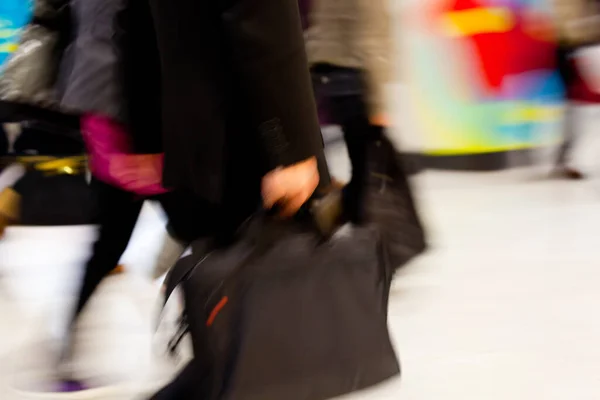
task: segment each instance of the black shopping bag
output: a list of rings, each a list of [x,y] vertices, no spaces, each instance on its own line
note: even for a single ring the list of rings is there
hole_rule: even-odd
[[[424,228],[417,210],[401,154],[387,137],[384,129],[379,126],[369,126],[368,121],[364,121],[363,131],[360,136],[344,137],[352,143],[346,142],[353,167],[352,180],[344,191],[346,218],[356,223],[368,223],[380,230],[389,250],[390,264],[393,269],[397,269],[425,250],[427,246]],[[336,67],[322,64],[312,68],[313,83],[318,101],[324,104],[335,98],[365,97],[367,92],[363,71],[357,69]],[[329,123],[339,123],[340,115],[329,115],[325,110],[323,114]],[[360,110],[351,110],[355,120],[365,119]],[[365,107],[364,101],[358,103]]]
[[[388,250],[390,264],[394,270],[405,264],[413,258],[426,250],[427,244],[425,231],[415,203],[411,187],[401,159],[394,146],[384,133],[366,145],[367,150],[364,199],[359,206],[364,207],[363,213],[367,222],[374,225],[380,232]]]
[[[200,400],[316,400],[332,398],[373,386],[399,374],[399,364],[390,340],[387,324],[388,297],[391,279],[385,253],[377,231],[370,227],[345,225],[327,239],[301,217],[291,221],[281,221],[262,215],[252,219],[242,231],[240,239],[231,246],[185,257],[176,265],[167,285],[167,297],[180,279],[185,301],[185,312],[181,325],[189,329],[193,344],[199,393],[189,397]]]

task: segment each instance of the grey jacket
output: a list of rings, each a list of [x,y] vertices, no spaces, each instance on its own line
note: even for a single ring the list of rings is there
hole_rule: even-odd
[[[392,80],[393,54],[391,17],[388,11],[387,0],[312,0],[311,9],[309,20],[310,26],[306,34],[306,45],[310,64],[325,63],[337,66],[362,69],[366,72],[368,81],[370,110],[372,115],[377,116],[385,113],[386,98],[385,93],[385,86]]]
[[[128,0],[71,0],[71,14],[74,27],[74,40],[66,51],[61,64],[61,84],[62,88],[61,105],[64,109],[79,112],[93,112],[105,115],[121,121],[126,120],[126,114],[120,72],[120,58],[118,42],[121,34],[116,23],[117,17],[125,8]]]
[[[61,100],[63,108],[83,113],[95,113],[104,115],[126,124],[136,153],[162,153],[161,83],[160,62],[153,20],[148,0],[71,0],[72,14],[76,28],[75,39],[66,54],[63,70],[67,72],[65,90]]]

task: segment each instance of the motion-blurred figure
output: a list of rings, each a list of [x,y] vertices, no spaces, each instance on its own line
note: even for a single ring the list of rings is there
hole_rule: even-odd
[[[185,190],[162,190],[153,195],[141,194],[132,188],[146,185],[145,179],[154,179],[159,186],[163,171],[154,171],[155,164],[147,165],[148,169],[138,168],[146,160],[152,160],[163,151],[161,125],[160,68],[154,29],[148,2],[144,0],[132,0],[124,2],[120,0],[91,0],[83,2],[72,2],[72,14],[77,30],[72,44],[67,51],[66,60],[73,60],[65,78],[65,89],[61,100],[64,107],[83,115],[81,121],[87,146],[91,154],[92,189],[97,199],[99,234],[87,263],[61,357],[60,377],[63,381],[60,391],[76,391],[85,389],[85,382],[80,382],[70,364],[74,349],[73,335],[81,314],[99,285],[115,268],[128,245],[145,199],[159,201],[167,216],[173,237],[184,245],[210,230],[212,214],[206,203]],[[101,134],[109,138],[100,145],[113,145],[109,140],[115,138],[128,144],[123,153],[102,152],[96,141]],[[107,176],[116,177],[118,182],[109,181],[101,172],[108,172]],[[95,162],[102,156],[106,164]],[[126,181],[130,186],[118,186]],[[90,29],[91,25],[104,29]]]
[[[387,102],[386,89],[392,79],[394,51],[391,26],[391,18],[386,0],[360,0],[356,1],[334,0],[300,0],[300,9],[305,14],[306,44],[309,61],[311,67],[317,100],[325,110],[324,115],[342,128],[352,167],[352,178],[346,189],[352,194],[346,198],[357,199],[362,204],[362,196],[359,192],[364,189],[364,167],[367,149],[366,143],[378,137],[387,125],[389,116],[386,107]],[[358,207],[350,205],[346,209],[358,211]],[[353,215],[349,217],[354,220],[360,219],[361,215]]]
[[[564,134],[564,141],[560,148],[556,164],[556,175],[570,179],[584,179],[584,174],[578,169],[573,167],[571,157],[573,147],[576,143],[577,139],[575,114],[577,105],[584,103],[600,103],[600,94],[591,89],[589,85],[585,80],[577,61],[577,51],[588,46],[598,45],[600,41],[600,2],[596,0],[553,0],[554,10],[558,35],[557,60],[559,71],[566,88],[566,105],[563,130]]]
[[[146,0],[75,1],[63,0],[36,0],[33,4],[35,17],[27,27],[17,50],[9,57],[0,77],[0,108],[14,120],[43,120],[37,125],[23,124],[23,130],[14,146],[15,151],[27,162],[28,169],[24,177],[5,192],[2,224],[18,222],[30,225],[90,224],[93,217],[100,226],[100,232],[86,267],[61,357],[60,390],[71,391],[86,389],[76,378],[69,364],[73,342],[71,338],[80,314],[102,280],[113,271],[127,246],[143,203],[147,197],[99,179],[97,171],[93,171],[92,183],[88,184],[84,157],[67,157],[54,160],[39,155],[64,156],[80,155],[85,151],[80,131],[92,136],[102,134],[102,130],[88,131],[90,121],[108,121],[115,126],[124,126],[124,141],[130,143],[133,162],[162,152],[159,59],[149,7]],[[185,244],[203,234],[204,224],[211,216],[204,202],[182,190],[166,191],[151,198],[161,203],[170,221],[170,233]],[[67,139],[66,120],[79,139],[75,145]],[[107,169],[122,175],[115,156],[108,161]],[[98,205],[98,213],[88,212],[95,197]],[[119,158],[131,166],[129,153]],[[52,127],[53,132],[38,127]],[[201,212],[201,221],[195,218]],[[133,181],[141,179],[135,175]]]
[[[283,216],[292,216],[308,200],[319,183],[325,186],[329,183],[325,167],[320,174],[317,160],[324,161],[323,146],[311,84],[296,0],[240,0],[207,2],[192,0],[151,0],[162,66],[165,161],[164,182],[167,187],[188,190],[211,205],[213,218],[205,224],[219,243],[226,243],[230,233],[260,207],[270,208],[277,205]],[[154,399],[201,399],[205,389],[202,359],[196,359],[169,385],[155,395]]]

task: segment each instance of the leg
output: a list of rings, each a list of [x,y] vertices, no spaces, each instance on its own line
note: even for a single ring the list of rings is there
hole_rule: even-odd
[[[574,104],[567,102],[563,126],[563,136],[564,134],[563,142],[559,148],[556,165],[559,175],[571,179],[583,179],[584,175],[578,170],[570,166],[570,160],[572,152],[572,149],[576,141],[575,111],[576,112]]]
[[[132,194],[93,179],[91,184],[95,194],[97,195],[99,211],[98,222],[100,226],[98,238],[93,247],[93,253],[86,266],[82,285],[71,322],[71,327],[74,325],[80,313],[103,278],[107,276],[116,266],[127,246],[136,223],[143,202],[135,200]]]
[[[60,354],[59,367],[59,373],[64,381],[60,391],[73,391],[82,390],[80,384],[71,380],[71,372],[68,362],[71,357],[72,345],[71,335],[75,327],[79,316],[99,284],[116,266],[127,246],[136,223],[143,202],[135,200],[132,194],[121,190],[92,178],[91,186],[98,200],[98,212],[99,236],[94,244],[91,257],[86,265],[83,280],[68,328],[64,346]]]
[[[352,178],[346,189],[345,198],[348,217],[355,222],[360,222],[363,218],[363,213],[360,206],[363,202],[364,191],[367,168],[367,159],[368,143],[375,138],[375,130],[369,121],[366,103],[361,95],[353,95],[333,98],[331,102],[332,110],[335,119],[340,121],[342,128],[350,160],[352,173]]]
[[[573,179],[580,179],[584,177],[579,171],[568,167],[570,154],[575,140],[575,106],[570,99],[569,93],[569,89],[576,81],[577,72],[574,65],[571,60],[573,49],[565,46],[559,45],[557,48],[557,64],[559,73],[563,82],[567,89],[566,108],[563,126],[562,128],[564,137],[563,142],[559,149],[556,164],[558,175]]]
[[[564,118],[563,127],[563,142],[560,147],[557,159],[557,166],[563,166],[567,164],[568,156],[573,145],[574,137],[574,115],[573,115],[575,111],[573,105],[567,102]]]

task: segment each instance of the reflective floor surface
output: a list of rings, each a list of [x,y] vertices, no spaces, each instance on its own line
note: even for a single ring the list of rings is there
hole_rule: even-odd
[[[390,325],[403,367],[402,379],[348,398],[382,400],[596,400],[600,398],[600,348],[596,342],[600,336],[600,233],[600,183],[595,179],[583,182],[571,182],[548,179],[545,171],[531,169],[496,173],[423,173],[415,181],[420,206],[430,232],[431,251],[399,272],[394,285],[390,307]],[[130,273],[107,280],[88,311],[81,328],[84,346],[78,352],[79,371],[85,377],[102,375],[102,383],[111,382],[110,387],[73,397],[61,395],[34,396],[28,391],[47,387],[53,373],[53,350],[59,342],[66,313],[78,280],[78,272],[94,233],[92,228],[12,228],[0,246],[0,400],[47,399],[142,399],[176,368],[153,352],[152,324],[159,288],[147,278],[161,239],[164,222],[159,210],[148,204],[123,262]],[[338,153],[333,150],[332,163],[344,175],[346,165],[336,158]]]

